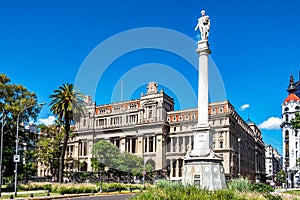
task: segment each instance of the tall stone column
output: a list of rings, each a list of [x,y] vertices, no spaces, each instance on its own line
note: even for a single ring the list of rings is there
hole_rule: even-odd
[[[196,51],[199,57],[199,61],[198,88],[198,121],[197,126],[193,127],[194,135],[194,147],[190,155],[193,156],[207,156],[211,153],[212,149],[213,131],[209,125],[208,104],[208,57],[211,52],[209,48],[208,40],[198,41],[198,47]]]
[[[199,29],[201,33],[201,41],[198,42],[198,47],[196,51],[199,57],[198,92],[198,121],[197,126],[193,127],[194,143],[192,151],[187,153],[185,160],[185,164],[183,168],[183,175],[182,180],[183,184],[194,185],[203,189],[215,190],[222,189],[226,187],[224,171],[222,163],[223,159],[220,157],[216,156],[212,149],[213,129],[209,126],[208,103],[208,70],[209,68],[208,63],[209,55],[211,52],[209,48],[208,38],[210,26],[210,20],[203,10],[202,15],[198,20],[198,23],[195,30]]]
[[[199,41],[198,43],[198,47],[196,51],[198,55],[199,59],[198,80],[198,125],[204,126],[208,126],[208,75],[208,61],[209,57],[208,57],[211,52],[209,48],[209,45],[207,40],[203,41]]]

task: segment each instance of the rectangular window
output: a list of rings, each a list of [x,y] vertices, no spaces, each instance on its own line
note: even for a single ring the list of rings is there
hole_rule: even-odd
[[[144,138],[144,152],[147,152],[147,138]]]
[[[119,149],[120,145],[120,140],[118,138],[116,141],[116,145]]]
[[[153,144],[154,140],[153,142],[153,137],[149,137],[149,152],[153,152]]]
[[[133,138],[132,141],[132,153],[136,153],[136,143],[137,139],[135,138]]]
[[[152,109],[149,109],[149,114],[148,118],[152,118]]]

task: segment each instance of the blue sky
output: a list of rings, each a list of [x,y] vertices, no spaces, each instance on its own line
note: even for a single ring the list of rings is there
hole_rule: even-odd
[[[282,151],[281,133],[280,129],[274,130],[273,124],[278,125],[276,119],[281,117],[281,104],[287,96],[287,89],[290,72],[298,81],[300,36],[300,2],[295,0],[277,0],[269,1],[249,0],[245,1],[235,0],[224,1],[218,0],[195,0],[183,1],[153,0],[149,1],[131,0],[109,0],[30,1],[0,1],[0,72],[4,73],[10,77],[13,83],[18,83],[37,93],[39,101],[49,103],[49,95],[59,86],[66,82],[74,83],[80,68],[91,53],[104,42],[125,31],[148,27],[164,28],[168,30],[172,30],[195,39],[198,33],[194,31],[201,10],[205,9],[211,19],[210,46],[212,52],[211,57],[222,78],[226,92],[226,97],[246,121],[249,111],[251,120],[257,124],[261,124],[270,118],[275,119],[266,125],[262,130],[264,139],[267,144],[271,144]],[[183,59],[167,51],[149,49],[145,48],[122,55],[106,68],[97,87],[96,98],[97,104],[109,103],[112,99],[111,95],[118,99],[120,80],[124,79],[124,99],[138,97],[146,83],[138,82],[133,76],[139,69],[157,71],[158,78],[154,81],[165,79],[163,86],[170,95],[177,96],[177,110],[197,106],[193,101],[187,102],[181,99],[181,91],[188,88],[181,88],[173,89],[179,79],[186,81],[195,89],[197,82],[196,71]],[[48,105],[40,113],[40,118],[46,118],[51,115]],[[241,106],[247,104],[251,106],[244,111],[238,110]],[[168,42],[176,45],[177,41],[172,38]],[[158,65],[151,68],[148,63],[154,63]],[[168,73],[174,74],[179,77],[174,79]],[[135,89],[126,94],[126,88]],[[145,80],[156,78],[149,75]],[[106,55],[97,55],[102,60]],[[126,46],[135,41],[127,41]]]

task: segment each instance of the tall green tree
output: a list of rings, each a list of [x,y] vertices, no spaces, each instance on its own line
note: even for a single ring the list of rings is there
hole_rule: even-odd
[[[70,126],[72,122],[76,119],[77,115],[80,115],[84,113],[84,105],[83,96],[79,91],[75,89],[73,84],[68,84],[68,83],[61,86],[56,90],[54,90],[54,94],[50,95],[51,100],[52,99],[50,104],[52,113],[57,116],[59,120],[63,121],[64,125],[64,130],[65,130],[60,158],[59,175],[59,182],[62,184],[63,180],[64,161],[66,149],[70,134]]]
[[[142,175],[142,172],[144,169],[144,165],[143,158],[129,153],[127,152],[121,152],[120,149],[109,142],[105,140],[101,140],[95,144],[93,150],[93,157],[94,157],[92,161],[94,167],[97,169],[103,168],[105,166],[109,167],[111,169],[127,174],[129,173],[135,176],[140,175]],[[145,167],[146,172],[151,172],[153,169],[151,165],[147,164]]]
[[[61,152],[61,148],[63,136],[63,131],[58,123],[48,126],[44,125],[40,125],[40,129],[41,131],[38,143],[37,144],[37,148],[35,152],[35,155],[40,162],[45,166],[50,169],[50,172],[53,176],[55,181],[59,180],[58,179],[59,164],[60,162],[59,160]]]
[[[279,171],[276,175],[276,180],[279,185],[283,185],[281,184],[286,182],[286,174],[284,170]]]
[[[37,96],[35,93],[28,90],[23,86],[19,84],[13,84],[9,77],[4,74],[0,74],[0,109],[1,115],[3,115],[2,110],[4,109],[5,116],[4,134],[4,138],[3,145],[4,143],[3,160],[3,165],[4,177],[12,176],[14,172],[14,164],[12,160],[15,148],[16,137],[16,123],[19,112],[26,107],[37,104]],[[19,118],[20,122],[27,123],[31,119],[35,120],[41,108],[37,106],[36,107],[32,107],[25,110],[21,113]],[[20,126],[19,132],[20,142],[22,142],[22,138],[31,137],[30,135],[26,135]],[[19,174],[22,174],[22,167],[20,167]],[[20,166],[23,163],[19,163]]]

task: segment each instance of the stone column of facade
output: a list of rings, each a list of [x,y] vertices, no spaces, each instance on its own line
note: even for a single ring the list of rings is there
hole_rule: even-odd
[[[169,142],[170,147],[170,151],[172,154],[173,150],[173,139],[174,138],[170,137],[170,144]]]
[[[143,144],[143,137],[138,137],[137,140],[137,153],[141,155],[143,154],[143,147],[144,149]]]
[[[175,151],[176,153],[179,152],[179,138],[177,137],[174,138],[176,139],[175,142],[176,140],[175,145]]]
[[[126,139],[125,138],[121,138],[120,141],[120,150],[121,152],[125,152],[126,150]]]
[[[132,138],[127,139],[129,140],[128,142],[129,146],[128,144],[129,147],[128,152],[132,153]]]
[[[162,169],[165,174],[166,172],[166,139],[164,135],[160,133],[158,134],[156,134],[156,138],[155,147],[153,148],[156,148],[155,154],[156,158],[156,162],[155,167],[157,169]]]
[[[146,137],[146,142],[147,144],[146,145],[145,152],[149,152],[149,137]]]
[[[188,142],[189,148],[189,152],[192,148],[192,136],[188,136],[189,138],[189,144]]]
[[[176,177],[179,177],[179,159],[177,159],[176,162]]]
[[[181,152],[186,152],[186,146],[185,135],[183,138],[182,148],[181,146]]]

